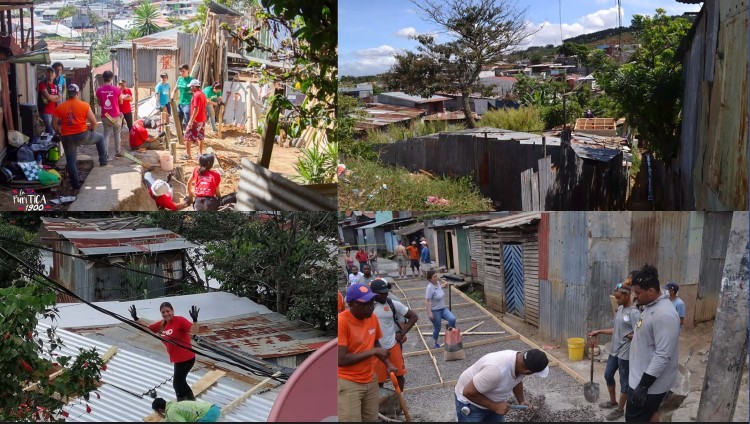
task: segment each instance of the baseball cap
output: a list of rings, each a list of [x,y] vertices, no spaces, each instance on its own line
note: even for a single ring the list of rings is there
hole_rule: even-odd
[[[666,286],[667,289],[671,289],[676,292],[680,291],[679,290],[679,285],[676,283],[670,280]]]
[[[167,73],[164,73],[160,74],[160,77],[168,77],[168,74]]]
[[[71,84],[67,87],[67,91],[70,93],[77,93],[79,90],[80,92],[79,86],[76,84]]]
[[[200,87],[201,85],[200,81],[196,79],[192,79],[188,85],[190,87],[191,87],[195,86]]]
[[[412,245],[416,245],[416,241],[412,241],[411,243]]]
[[[532,349],[523,353],[524,367],[530,371],[536,374],[542,378],[546,378],[549,372],[548,359],[545,353],[540,350],[536,349]]]
[[[421,241],[420,244],[425,245],[428,243],[425,241]]]
[[[631,288],[623,283],[623,282],[616,284],[615,292],[616,291],[621,291],[619,292],[629,293],[631,292]]]
[[[164,180],[158,179],[152,184],[151,189],[155,196],[161,196],[169,193],[169,186]]]
[[[354,301],[361,303],[366,303],[370,301],[376,294],[371,291],[367,286],[358,283],[354,284],[347,288],[346,297],[347,302]]]
[[[370,283],[370,290],[375,293],[386,293],[390,291],[390,286],[385,280],[381,278],[377,278]]]

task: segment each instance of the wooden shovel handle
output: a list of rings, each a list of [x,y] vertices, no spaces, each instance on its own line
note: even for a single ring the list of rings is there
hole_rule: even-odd
[[[405,416],[407,422],[412,422],[407,408],[395,373],[390,372],[390,379],[396,391],[399,398],[399,401]]]

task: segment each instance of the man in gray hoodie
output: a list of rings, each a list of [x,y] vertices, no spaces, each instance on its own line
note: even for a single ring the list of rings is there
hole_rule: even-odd
[[[660,405],[666,394],[670,389],[678,373],[679,342],[680,322],[677,313],[668,296],[661,293],[657,269],[650,265],[644,265],[632,280],[632,287],[637,303],[643,309],[635,326],[635,333],[630,347],[628,400],[625,417],[627,422],[649,422],[656,415]]]

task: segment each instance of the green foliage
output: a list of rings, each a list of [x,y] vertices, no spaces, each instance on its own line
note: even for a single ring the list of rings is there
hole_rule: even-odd
[[[158,9],[155,5],[151,4],[149,0],[146,0],[134,9],[134,18],[133,27],[130,34],[137,36],[134,38],[143,37],[160,31],[163,29],[155,24],[154,20],[158,18],[160,14]]]
[[[544,123],[541,117],[540,107],[530,106],[528,107],[521,107],[517,109],[509,108],[500,109],[487,112],[482,118],[482,126],[512,130],[512,131],[533,132],[538,132],[544,129]]]
[[[291,318],[307,321],[322,329],[330,329],[335,320],[335,283],[336,261],[335,254],[336,214],[321,212],[277,212],[272,218],[264,221],[254,220],[236,229],[233,237],[224,243],[207,247],[206,260],[212,267],[206,275],[222,282],[222,289],[240,296],[245,296]]]
[[[317,143],[309,147],[302,150],[302,156],[299,158],[295,168],[300,175],[301,181],[305,184],[322,184],[335,182],[336,172],[336,168],[338,164],[339,151],[338,150],[338,143],[332,142],[327,145],[325,149],[321,149]]]
[[[0,363],[0,372],[3,382],[0,386],[0,421],[44,421],[53,420],[70,398],[78,396],[82,403],[88,400],[91,392],[95,390],[101,377],[101,371],[106,369],[103,361],[95,350],[82,350],[74,360],[69,356],[60,356],[56,353],[63,344],[52,328],[47,331],[44,337],[35,331],[39,318],[54,318],[58,314],[54,306],[56,295],[37,281],[32,281],[27,284],[20,284],[15,287],[0,288],[0,329]],[[52,372],[53,362],[67,369],[51,382],[47,376]],[[24,391],[25,386],[39,381],[38,389]]]
[[[485,300],[483,295],[482,292],[478,291],[474,291],[468,294],[469,297],[476,302],[482,305],[485,305]]]
[[[203,245],[224,242],[234,237],[236,228],[246,225],[255,219],[255,214],[233,213],[225,213],[219,214],[208,212],[184,212],[158,211],[145,215],[144,225],[151,225],[170,230],[196,244]]]
[[[525,75],[518,75],[514,89],[519,100],[524,106],[534,106],[541,107],[556,103],[561,101],[561,95],[565,92],[567,87],[563,81],[548,81],[532,78]]]
[[[389,88],[401,90],[409,94],[428,97],[438,91],[462,94],[465,98],[474,93],[489,95],[493,88],[479,83],[479,75],[483,66],[503,59],[509,50],[523,42],[530,34],[524,15],[526,11],[518,11],[512,2],[503,0],[487,1],[448,0],[441,2],[423,0],[415,3],[426,20],[432,22],[442,31],[454,35],[452,40],[441,44],[436,43],[433,36],[423,35],[415,37],[419,44],[417,51],[395,56],[396,62],[385,79]],[[467,127],[475,128],[476,124],[468,105],[463,105]]]
[[[530,56],[530,63],[533,65],[540,64],[542,61],[542,57],[540,54],[536,53]]]
[[[61,20],[74,16],[78,13],[78,9],[76,6],[70,5],[66,5],[61,8],[58,11],[55,16],[56,20]]]
[[[586,108],[591,110],[598,117],[610,117],[616,119],[623,117],[623,113],[621,111],[618,103],[614,100],[606,93],[604,93],[593,97],[586,105]]]
[[[26,243],[32,243],[35,237],[34,233],[29,232],[20,225],[16,225],[16,218],[7,221],[0,215],[0,235],[5,238],[12,240],[11,242],[0,240],[0,246],[6,249],[34,268],[41,269],[41,257],[39,249],[19,245],[14,242],[16,240]],[[7,257],[0,251],[0,287],[10,287],[14,281],[21,278],[29,273],[24,268],[19,265],[11,258]],[[20,220],[22,215],[15,214]]]
[[[134,264],[132,263],[128,265],[129,270],[120,270],[121,298],[123,300],[137,300],[149,298],[148,287],[148,282],[149,276],[143,273],[149,271],[148,265],[142,264]]]
[[[373,159],[377,156],[368,143],[354,138],[357,122],[362,119],[365,115],[364,111],[360,108],[360,103],[358,99],[337,93],[337,116],[334,133],[334,140],[338,142],[341,157],[364,157],[369,159]]]
[[[663,9],[658,9],[653,17],[637,15],[633,16],[633,26],[641,47],[631,58],[631,62],[620,67],[606,66],[596,73],[597,83],[619,104],[619,108],[629,123],[638,131],[642,146],[653,152],[657,158],[667,163],[677,154],[679,143],[680,116],[682,93],[682,71],[680,61],[675,59],[675,53],[690,26],[689,22],[682,18],[669,18]]]
[[[492,202],[481,195],[471,176],[456,178],[440,178],[432,179],[426,175],[409,173],[406,169],[388,166],[378,162],[352,158],[346,162],[349,173],[348,177],[339,179],[339,210],[406,210],[472,212],[493,210]],[[426,204],[428,196],[440,197],[449,200],[449,205]]]
[[[543,118],[545,128],[548,129],[558,126],[563,125],[564,122],[570,125],[574,125],[577,118],[583,118],[584,109],[575,101],[566,101],[565,120],[563,114],[563,107],[562,103],[553,104],[542,109],[542,120]]]
[[[574,42],[566,41],[558,48],[558,52],[567,56],[577,56],[580,58],[586,57],[591,50],[587,45],[579,44]]]
[[[445,121],[416,121],[407,126],[401,125],[388,125],[385,130],[377,129],[369,129],[366,133],[365,138],[369,143],[376,144],[388,143],[448,131],[455,131],[465,129],[464,125],[456,124],[450,124]]]
[[[115,34],[108,34],[100,37],[95,43],[93,47],[92,58],[93,67],[97,67],[107,63],[111,62],[109,49],[113,46],[122,42],[124,37],[122,34],[117,33]],[[133,38],[138,38],[137,36]]]

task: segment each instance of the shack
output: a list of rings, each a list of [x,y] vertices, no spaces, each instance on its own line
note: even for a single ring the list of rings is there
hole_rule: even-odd
[[[87,301],[104,301],[143,298],[152,298],[180,293],[184,288],[184,280],[191,278],[186,267],[191,267],[193,277],[198,274],[185,250],[198,247],[171,231],[159,228],[141,227],[139,218],[109,219],[80,219],[44,218],[42,240],[49,243],[54,251],[50,276]],[[75,302],[76,300],[60,294],[58,302]]]

